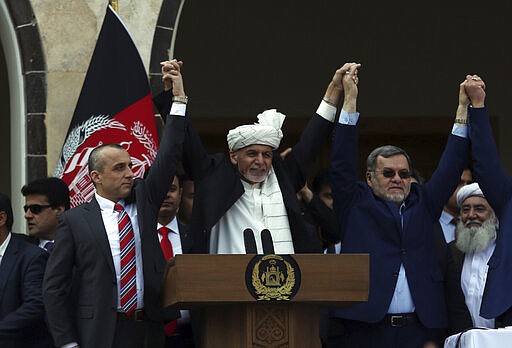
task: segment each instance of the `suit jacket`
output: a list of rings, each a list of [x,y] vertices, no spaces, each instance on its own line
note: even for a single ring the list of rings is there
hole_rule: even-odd
[[[475,179],[479,184],[487,200],[494,210],[500,222],[500,227],[497,237],[495,250],[488,263],[489,268],[481,306],[480,315],[485,318],[497,318],[512,307],[512,298],[509,291],[512,287],[512,253],[510,249],[512,242],[512,179],[505,171],[501,164],[496,146],[494,142],[490,125],[487,108],[473,108],[469,107],[469,119],[470,123],[469,132],[471,144],[473,163],[473,171]]]
[[[427,184],[421,185],[412,182],[410,192],[404,203],[401,216],[397,205],[375,196],[366,182],[358,181],[357,165],[358,161],[358,135],[356,126],[337,124],[331,159],[331,182],[334,199],[334,208],[339,218],[341,228],[345,234],[342,244],[342,253],[370,253],[370,288],[368,302],[335,311],[334,315],[343,318],[373,323],[381,321],[387,312],[393,295],[401,264],[403,264],[417,315],[424,326],[432,328],[441,328],[447,326],[443,278],[437,251],[438,237],[434,231],[444,205],[456,187],[463,169],[467,161],[468,140],[458,136],[450,135],[438,167]]]
[[[193,240],[192,236],[189,232],[188,227],[184,224],[178,219],[178,225],[179,231],[182,250],[182,253],[185,254],[191,253],[191,251],[193,247]]]
[[[82,347],[111,347],[115,330],[118,293],[116,275],[109,245],[98,202],[94,200],[63,213],[57,229],[55,246],[48,263],[44,284],[44,299],[48,314],[50,328],[58,346],[75,341]],[[144,307],[148,320],[145,321],[149,335],[148,347],[157,347],[163,344],[163,322],[178,317],[178,311],[162,310],[160,292],[166,262],[162,253],[155,230],[159,208],[164,199],[180,158],[183,139],[183,131],[177,131],[184,126],[184,117],[176,116],[169,116],[163,133],[158,154],[145,180],[136,179],[130,196],[125,199],[126,203],[136,203],[142,253],[144,282]]]
[[[461,275],[464,262],[465,254],[455,247],[455,240],[448,244],[447,260],[446,283],[446,299],[448,314],[449,334],[453,334],[464,331],[466,329],[473,327],[472,318],[465,302],[465,297],[461,287]]]
[[[337,218],[334,210],[330,208],[321,200],[317,194],[313,194],[313,197],[303,212],[306,221],[315,226],[318,235],[323,242],[324,249],[328,245],[334,244],[343,239],[343,232],[339,227]]]
[[[195,193],[191,221],[189,229],[194,239],[194,246],[193,251],[197,253],[207,253],[209,249],[209,242],[211,229],[219,220],[244,193],[244,189],[238,171],[231,163],[228,157],[223,154],[208,155],[197,133],[187,116],[187,123],[183,154],[183,164],[186,171],[195,182]],[[292,151],[284,160],[279,156],[273,156],[272,165],[280,187],[290,226],[295,253],[312,252],[321,252],[321,244],[314,227],[304,221],[296,194],[305,185],[307,173],[311,170],[320,148],[332,130],[334,124],[315,114],[304,131],[299,142],[294,146]]]
[[[48,253],[36,246],[24,241],[20,238],[12,235],[0,265],[0,346],[4,348],[15,347],[53,347],[53,343],[45,323],[42,290],[43,277],[48,257]]]

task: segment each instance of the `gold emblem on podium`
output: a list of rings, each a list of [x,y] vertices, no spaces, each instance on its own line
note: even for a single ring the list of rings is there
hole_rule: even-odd
[[[295,261],[289,255],[257,255],[249,264],[246,273],[246,283],[251,293],[256,300],[261,301],[270,301],[274,300],[281,301],[289,301],[296,293],[300,283],[300,271]]]

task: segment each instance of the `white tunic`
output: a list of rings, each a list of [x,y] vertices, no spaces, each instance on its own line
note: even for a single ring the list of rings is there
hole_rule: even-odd
[[[253,230],[259,255],[263,253],[261,238],[260,234],[263,229],[268,229],[271,234],[276,254],[293,254],[294,251],[290,227],[279,184],[272,167],[264,182],[252,185],[242,180],[245,192],[216,224],[212,229],[210,241],[210,254],[246,254],[243,231],[248,228]]]
[[[465,301],[472,318],[473,324],[476,327],[494,328],[494,319],[485,319],[479,315],[481,303],[487,276],[488,266],[487,264],[495,248],[495,239],[493,239],[485,249],[479,252],[473,253],[466,253],[465,255],[461,277],[461,286],[465,297]]]

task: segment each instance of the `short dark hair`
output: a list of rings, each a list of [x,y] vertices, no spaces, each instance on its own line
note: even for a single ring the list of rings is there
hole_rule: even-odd
[[[89,156],[88,163],[88,172],[90,173],[94,170],[99,172],[103,172],[105,162],[104,158],[101,154],[102,150],[106,148],[113,148],[123,150],[125,150],[123,146],[115,143],[110,143],[108,144],[103,144],[98,146],[92,150]]]
[[[49,204],[53,207],[64,206],[66,211],[70,208],[70,204],[69,189],[66,183],[62,179],[54,177],[47,177],[49,178],[38,179],[33,181],[22,187],[21,192],[23,196],[32,195],[42,195],[47,197]]]
[[[377,159],[379,155],[380,156],[387,158],[398,155],[403,155],[407,160],[410,169],[412,166],[412,162],[408,154],[402,149],[393,145],[384,145],[373,150],[369,155],[367,159],[367,172],[371,172],[375,171]]]
[[[331,187],[329,173],[328,169],[324,169],[320,171],[319,171],[315,177],[314,177],[312,182],[311,185],[311,189],[314,194],[318,194],[320,191],[322,187]]]
[[[0,193],[0,212],[3,211],[5,212],[7,216],[6,225],[9,230],[11,230],[13,225],[13,214],[11,202],[9,198],[9,197],[2,193]]]
[[[425,182],[425,180],[421,173],[416,168],[412,168],[411,171],[411,177],[415,179],[418,183],[419,184],[423,185]]]

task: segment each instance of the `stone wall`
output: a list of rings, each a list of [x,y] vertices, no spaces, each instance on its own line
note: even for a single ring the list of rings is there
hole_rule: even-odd
[[[103,0],[74,0],[70,1],[32,0],[31,2],[40,33],[47,66],[47,106],[45,119],[47,142],[47,153],[48,173],[52,174],[62,146],[81,88],[104,16],[107,2]],[[118,13],[132,36],[147,70],[149,65],[152,44],[157,18],[163,0],[119,0],[119,9]]]

